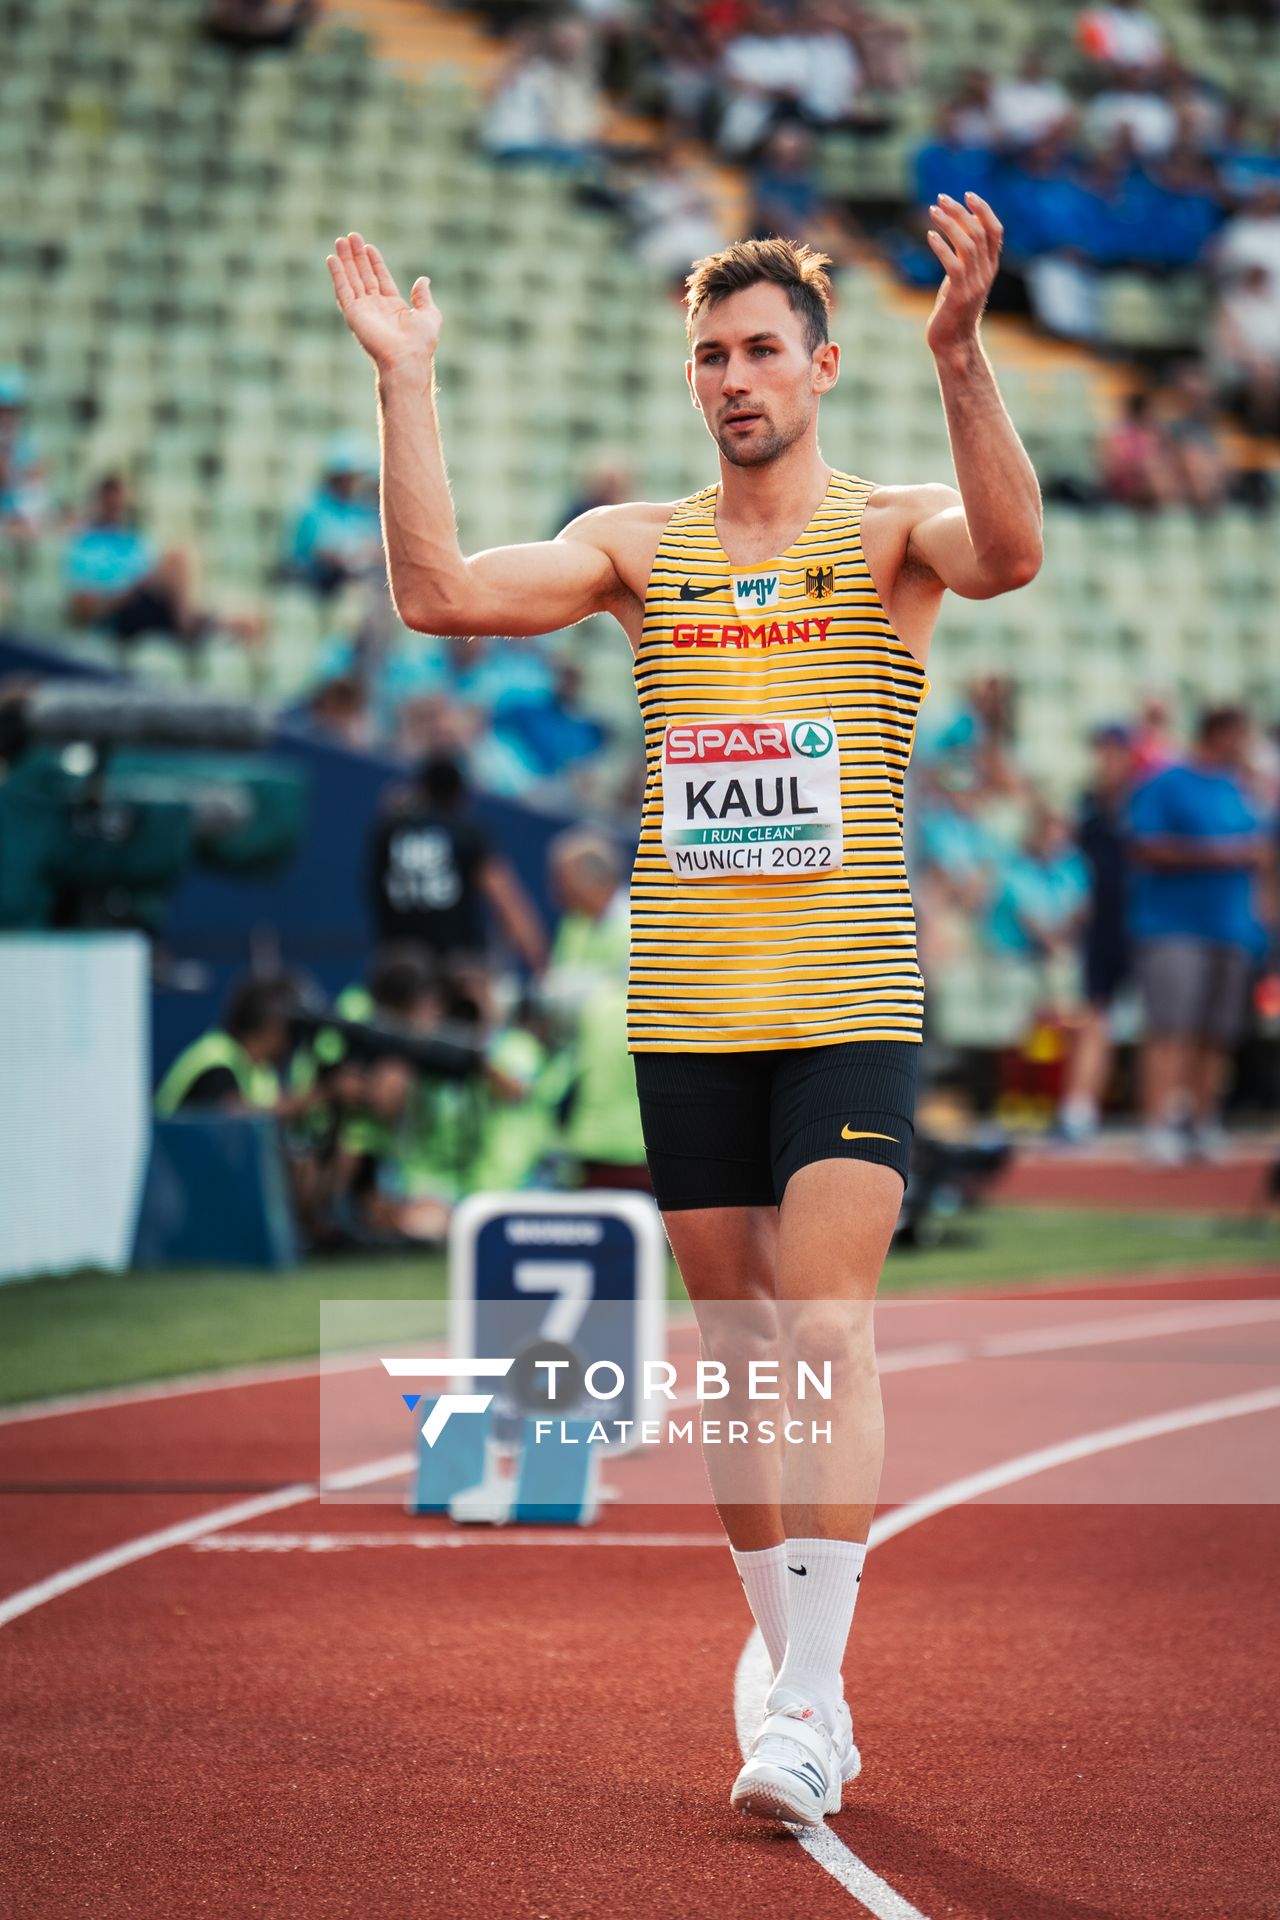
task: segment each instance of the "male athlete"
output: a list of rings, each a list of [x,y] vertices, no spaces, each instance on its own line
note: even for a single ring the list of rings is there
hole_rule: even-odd
[[[739,243],[699,262],[689,278],[689,392],[719,449],[720,483],[677,502],[606,505],[583,514],[551,541],[465,554],[460,549],[434,406],[434,358],[443,320],[424,277],[404,302],[378,251],[351,233],[327,261],[344,319],[377,368],[384,530],[392,593],[407,626],[436,634],[539,634],[609,611],[628,634],[645,725],[648,776],[633,884],[628,1023],[653,1183],[674,1253],[707,1335],[721,1302],[776,1319],[782,1359],[832,1356],[841,1412],[839,1444],[817,1473],[758,1446],[749,1473],[707,1460],[730,1548],[776,1675],[765,1718],[731,1796],[739,1811],[816,1827],[860,1766],[840,1677],[884,1450],[870,1308],[899,1209],[911,1147],[923,996],[902,844],[903,790],[931,635],[944,589],[982,599],[1026,585],[1042,561],[1042,520],[1037,479],[998,393],[977,329],[1000,254],[1001,228],[989,205],[973,193],[930,209],[944,277],[928,324],[959,485],[880,486],[829,467],[818,447],[818,406],[839,375],[824,257],[780,238]]]

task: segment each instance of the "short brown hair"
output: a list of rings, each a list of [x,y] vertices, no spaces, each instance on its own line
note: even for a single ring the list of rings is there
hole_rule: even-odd
[[[739,241],[696,262],[686,281],[687,328],[690,339],[700,312],[732,294],[766,281],[785,288],[790,306],[803,319],[806,343],[810,352],[827,342],[832,289],[826,270],[832,263],[829,256],[807,245],[776,237]]]

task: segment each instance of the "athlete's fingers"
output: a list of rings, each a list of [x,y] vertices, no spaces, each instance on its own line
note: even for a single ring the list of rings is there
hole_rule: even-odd
[[[359,232],[353,232],[350,236],[353,262],[359,275],[362,288],[365,293],[372,295],[378,293],[377,276],[369,259],[365,242]]]
[[[374,270],[378,291],[385,296],[397,297],[398,289],[378,249],[370,244],[367,250],[369,259]]]
[[[330,273],[338,303],[344,314],[353,299],[342,262],[333,254],[326,257],[326,264]]]
[[[930,213],[938,227],[952,242],[958,252],[968,252],[977,246],[977,238],[972,221],[956,203],[944,204],[949,196],[940,196],[939,202],[930,208]]]
[[[948,278],[954,280],[963,274],[964,268],[959,256],[947,241],[931,228],[927,233],[926,238],[933,251],[941,262]]]
[[[998,245],[1002,242],[1004,230],[1001,222],[991,206],[982,196],[971,190],[966,193],[966,201],[981,223],[988,236]]]
[[[353,263],[349,238],[340,235],[335,243],[335,251],[348,293],[352,300],[358,299],[363,291],[360,276]]]

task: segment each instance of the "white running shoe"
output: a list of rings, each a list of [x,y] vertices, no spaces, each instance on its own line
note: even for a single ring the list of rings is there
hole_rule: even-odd
[[[854,1780],[861,1771],[861,1757],[854,1736],[851,1713],[846,1701],[841,1698],[834,1742],[837,1759],[839,1763],[842,1781],[847,1784]]]
[[[731,1791],[731,1807],[741,1813],[811,1828],[821,1826],[824,1815],[840,1811],[842,1780],[841,1759],[830,1731],[815,1707],[793,1704],[767,1714]]]
[[[1183,1134],[1173,1125],[1155,1125],[1146,1127],[1143,1134],[1142,1147],[1144,1157],[1149,1164],[1164,1167],[1176,1167],[1182,1165],[1187,1157],[1187,1143]]]

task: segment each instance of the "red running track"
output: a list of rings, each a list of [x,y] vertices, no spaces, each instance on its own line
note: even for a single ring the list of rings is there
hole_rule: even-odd
[[[602,1526],[560,1545],[523,1528],[424,1550],[412,1542],[459,1535],[397,1512],[302,1500],[102,1573],[0,1625],[5,1764],[0,1879],[20,1915],[386,1915],[566,1920],[925,1914],[930,1920],[1259,1920],[1280,1910],[1276,1866],[1274,1593],[1280,1569],[1280,1513],[1274,1505],[1098,1505],[1098,1465],[1169,1464],[1193,1486],[1211,1456],[1249,1485],[1280,1439],[1278,1406],[1162,1435],[1011,1485],[1012,1504],[962,1503],[925,1519],[875,1548],[845,1668],[866,1769],[829,1825],[871,1909],[782,1832],[738,1822],[726,1805],[735,1768],[733,1682],[750,1623],[728,1559],[704,1510],[612,1508]],[[317,1456],[314,1377],[178,1395],[0,1424],[0,1484],[0,1513],[3,1594],[14,1595],[121,1542],[308,1482]],[[1264,1319],[1216,1325],[1205,1284],[1158,1291],[1206,1302],[1206,1328],[1103,1348],[1116,1361],[1146,1354],[1179,1409],[1280,1383]],[[895,1337],[881,1340],[889,1430],[911,1432],[988,1380],[976,1361],[913,1369]],[[987,1462],[973,1434],[958,1472],[1008,1459],[1008,1449],[1072,1436],[1073,1362],[1052,1352],[1037,1360],[1039,1430],[1021,1392]],[[1267,1291],[1232,1279],[1212,1291],[1224,1302]],[[601,1542],[653,1535],[689,1535],[687,1546]],[[1085,1295],[1062,1300],[1063,1325],[1079,1324]]]

